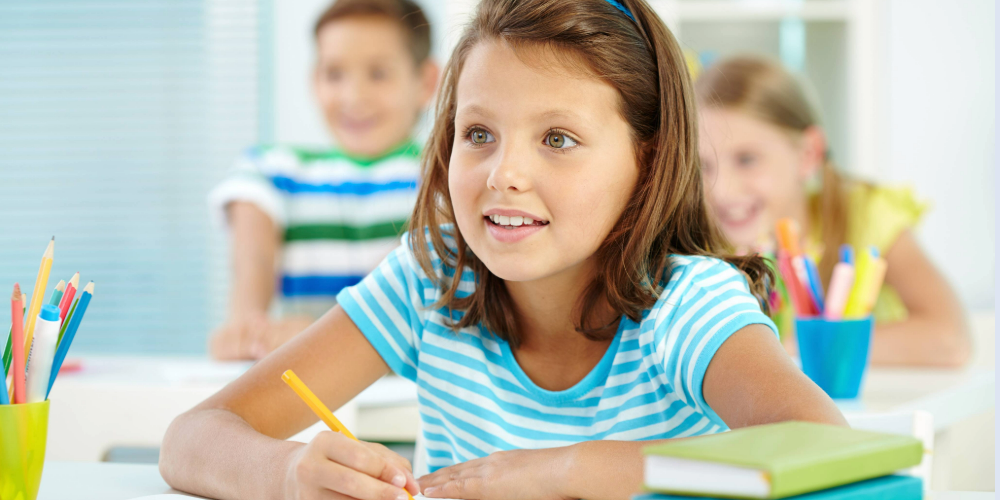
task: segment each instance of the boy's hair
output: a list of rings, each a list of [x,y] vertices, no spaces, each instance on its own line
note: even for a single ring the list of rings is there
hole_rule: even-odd
[[[410,0],[335,0],[320,16],[317,20],[314,27],[314,37],[318,37],[323,27],[332,22],[344,18],[356,16],[382,16],[399,23],[407,38],[407,44],[414,61],[419,65],[429,58],[431,46],[431,32],[430,25],[422,9],[414,2]]]
[[[756,118],[797,136],[810,127],[819,125],[818,113],[803,85],[795,76],[783,68],[780,63],[759,56],[738,56],[715,63],[701,74],[695,86],[696,97],[702,107],[730,109]],[[828,155],[821,168],[822,188],[820,194],[809,199],[809,213],[811,220],[821,220],[821,239],[824,246],[819,268],[823,283],[827,282],[838,259],[839,246],[846,241],[847,205],[843,179]]]
[[[606,0],[482,0],[470,25],[466,29],[448,63],[437,102],[436,119],[423,160],[423,177],[412,219],[409,242],[422,269],[442,287],[443,296],[435,306],[464,311],[462,318],[452,325],[455,329],[481,324],[516,347],[521,340],[512,300],[502,280],[493,274],[469,249],[456,224],[448,186],[448,167],[455,135],[456,87],[466,56],[477,43],[499,41],[515,48],[541,47],[569,51],[583,62],[583,70],[613,86],[618,92],[620,114],[630,126],[640,175],[622,215],[596,253],[598,274],[579,299],[579,331],[592,340],[609,339],[616,333],[611,325],[603,324],[597,314],[602,299],[615,311],[637,321],[655,304],[671,271],[670,254],[717,256],[728,245],[709,215],[703,191],[697,145],[697,115],[684,57],[675,39],[645,0],[625,0],[621,2],[635,17],[635,22]],[[724,258],[746,273],[752,290],[766,309],[766,283],[774,277],[760,256]],[[472,293],[462,298],[456,295],[463,272],[458,271],[450,278],[435,276],[425,230],[442,263],[459,270],[466,266],[474,271],[477,285]],[[454,238],[456,250],[448,250],[440,224],[451,223],[455,229],[445,231]]]

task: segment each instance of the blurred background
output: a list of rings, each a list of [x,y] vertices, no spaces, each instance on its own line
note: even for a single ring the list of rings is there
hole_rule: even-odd
[[[0,283],[32,283],[39,258],[50,235],[57,237],[54,277],[63,278],[82,270],[84,282],[95,279],[99,295],[75,348],[76,352],[203,353],[208,332],[223,319],[227,295],[228,252],[224,231],[210,219],[205,197],[244,148],[259,143],[325,144],[330,140],[313,101],[308,79],[313,63],[312,24],[328,0],[101,0],[39,0],[31,2],[0,0]],[[918,233],[921,242],[950,279],[970,311],[993,310],[994,299],[995,4],[989,0],[791,0],[785,1],[651,0],[686,49],[704,66],[721,57],[745,52],[771,55],[810,80],[818,96],[835,161],[850,174],[893,184],[909,184],[933,206]],[[444,62],[475,2],[471,0],[422,1],[433,26],[436,58]]]

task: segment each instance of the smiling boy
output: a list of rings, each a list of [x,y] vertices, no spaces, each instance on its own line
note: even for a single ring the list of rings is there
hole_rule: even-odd
[[[314,94],[328,128],[338,146],[321,150],[284,146],[253,147],[237,163],[232,174],[209,195],[212,208],[224,214],[232,234],[233,274],[229,315],[225,323],[213,333],[209,345],[210,354],[217,359],[261,358],[310,324],[334,305],[337,292],[362,280],[397,244],[416,199],[419,148],[411,139],[412,130],[437,85],[438,68],[430,58],[430,27],[421,9],[410,0],[336,0],[317,20],[314,31],[317,58],[312,78]],[[277,290],[280,320],[268,317]]]

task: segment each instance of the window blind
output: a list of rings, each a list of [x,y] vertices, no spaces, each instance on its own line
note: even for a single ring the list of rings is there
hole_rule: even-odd
[[[261,66],[262,0],[176,0],[34,1],[0,0],[0,296],[5,302],[16,280],[30,297],[42,252],[50,237],[56,235],[55,258],[46,298],[60,278],[68,280],[74,271],[81,271],[81,286],[94,279],[96,294],[72,348],[75,353],[204,353],[208,331],[224,317],[227,298],[228,262],[225,236],[209,217],[205,197],[242,149],[257,142],[261,129]],[[1,307],[0,318],[9,326],[9,307]]]

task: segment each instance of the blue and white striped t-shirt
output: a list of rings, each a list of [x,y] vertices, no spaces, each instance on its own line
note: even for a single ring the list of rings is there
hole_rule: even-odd
[[[589,440],[647,440],[715,433],[728,428],[703,399],[702,380],[714,354],[729,336],[749,324],[765,324],[776,332],[776,327],[761,311],[742,274],[729,264],[709,257],[671,256],[673,266],[660,298],[638,323],[623,317],[614,340],[597,366],[575,386],[563,391],[549,391],[536,386],[518,365],[509,344],[479,326],[454,331],[446,324],[449,317],[457,319],[462,312],[430,307],[442,295],[418,265],[404,234],[403,243],[358,285],[343,289],[336,300],[394,372],[417,383],[426,464],[431,471],[503,450],[557,447]],[[468,295],[476,286],[472,270],[465,269],[458,296]],[[434,272],[452,274],[435,255]]]

